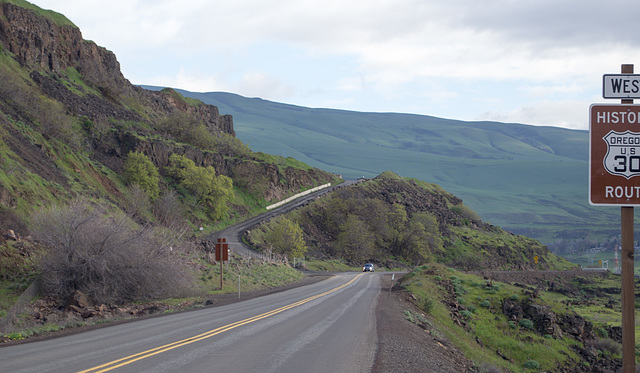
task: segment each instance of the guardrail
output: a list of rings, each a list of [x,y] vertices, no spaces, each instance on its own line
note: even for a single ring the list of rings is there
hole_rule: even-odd
[[[297,194],[286,199],[271,205],[267,206],[266,209],[269,210],[280,206],[285,204],[298,198],[314,192],[331,186],[331,182],[308,190]]]

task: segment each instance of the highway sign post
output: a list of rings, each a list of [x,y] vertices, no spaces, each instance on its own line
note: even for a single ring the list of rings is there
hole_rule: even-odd
[[[589,152],[589,202],[593,205],[621,205],[621,233],[622,311],[623,373],[635,373],[635,319],[634,280],[634,205],[640,205],[640,106],[633,104],[633,98],[640,98],[640,76],[633,75],[634,65],[625,64],[621,66],[621,74],[609,74],[603,76],[603,98],[621,98],[621,105],[590,105]]]
[[[226,238],[218,238],[215,247],[215,260],[220,262],[220,288],[223,289],[223,262],[228,260],[228,245],[226,242]]]

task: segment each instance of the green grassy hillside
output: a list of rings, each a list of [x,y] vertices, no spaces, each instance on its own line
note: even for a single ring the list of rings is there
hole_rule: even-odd
[[[588,204],[588,132],[558,128],[488,122],[468,122],[418,115],[390,113],[370,113],[300,107],[219,92],[199,93],[179,91],[183,94],[217,106],[221,112],[233,115],[237,136],[256,151],[293,157],[321,169],[341,174],[346,178],[372,177],[386,170],[391,170],[401,175],[435,183],[460,197],[486,220],[515,233],[527,235],[550,243],[557,238],[575,239],[617,234],[619,227],[619,214],[617,208],[593,207]]]
[[[438,265],[424,265],[416,268],[402,278],[394,289],[409,291],[416,307],[404,311],[407,320],[421,326],[428,335],[438,338],[444,335],[484,372],[606,372],[621,371],[621,300],[618,277],[614,275],[573,272],[562,273],[526,272],[505,274],[484,272],[484,277],[458,271]]]

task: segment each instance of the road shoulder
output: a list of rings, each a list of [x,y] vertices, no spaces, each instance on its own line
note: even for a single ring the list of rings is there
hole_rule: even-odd
[[[473,372],[473,364],[469,359],[465,358],[459,350],[444,338],[436,338],[426,330],[411,322],[405,318],[404,311],[409,310],[420,312],[408,299],[408,294],[402,289],[389,290],[392,283],[391,276],[385,276],[381,280],[382,290],[379,297],[376,309],[378,347],[372,372],[377,373],[407,372],[452,373]]]

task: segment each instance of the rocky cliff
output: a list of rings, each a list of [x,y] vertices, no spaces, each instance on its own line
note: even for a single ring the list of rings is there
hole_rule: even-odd
[[[213,166],[217,173],[231,177],[237,187],[268,201],[272,201],[306,188],[322,184],[337,179],[334,175],[315,169],[290,167],[265,161],[237,146],[232,116],[220,114],[217,107],[186,99],[173,90],[149,91],[131,84],[122,73],[116,56],[108,50],[82,38],[81,31],[63,15],[41,9],[28,3],[0,0],[0,80],[0,122],[5,130],[6,143],[27,170],[61,187],[67,192],[72,189],[73,180],[94,183],[90,188],[101,190],[113,199],[120,196],[116,182],[97,170],[103,166],[119,174],[122,170],[124,159],[130,151],[140,151],[149,157],[161,172],[168,163],[169,155],[176,153],[190,158],[199,166]],[[50,145],[26,135],[12,123],[23,123],[41,133],[47,139],[57,137],[69,145],[75,144],[74,151],[88,151],[89,158],[95,162],[89,171],[79,166],[77,161],[72,165],[63,165]],[[166,133],[186,122],[205,126],[207,132],[219,137],[216,148],[205,149]],[[3,205],[15,207],[30,193],[0,185],[0,200]],[[67,168],[77,172],[69,175]],[[66,193],[57,191],[58,198]]]
[[[192,107],[183,102],[176,100],[173,95],[144,90],[131,84],[122,74],[116,56],[108,50],[82,38],[81,31],[69,21],[60,24],[49,18],[34,11],[9,3],[2,3],[0,9],[0,41],[21,65],[31,71],[31,76],[45,94],[65,104],[71,114],[86,116],[91,119],[102,119],[111,118],[140,121],[145,117],[114,102],[124,99],[142,101],[148,108],[147,113],[152,120],[177,111],[186,112],[204,122],[210,130],[234,135],[232,118],[228,116],[221,116],[215,106],[203,105]],[[104,100],[95,95],[78,96],[69,91],[57,78],[68,74],[69,69],[75,69],[82,76],[83,80],[112,101]]]

